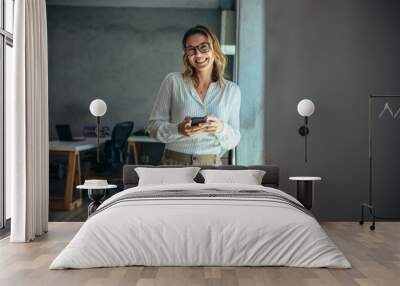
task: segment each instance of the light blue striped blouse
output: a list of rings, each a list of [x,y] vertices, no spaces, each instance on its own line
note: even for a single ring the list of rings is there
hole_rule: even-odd
[[[211,83],[209,87],[203,103],[199,97],[195,88],[191,80],[183,79],[182,73],[177,72],[168,74],[162,83],[150,116],[147,129],[151,136],[166,144],[166,149],[178,152],[195,155],[208,154],[216,154],[220,155],[233,148],[240,142],[239,118],[241,97],[240,89],[237,84],[224,79],[225,84],[222,88],[218,82]],[[223,128],[221,132],[217,134],[207,133],[201,133],[191,136],[184,136],[178,133],[178,125],[186,116],[197,117],[207,115],[213,115],[219,118],[223,123]]]

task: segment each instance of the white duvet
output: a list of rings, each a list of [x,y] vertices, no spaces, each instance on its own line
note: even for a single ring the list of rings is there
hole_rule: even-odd
[[[104,267],[135,265],[156,266],[283,266],[349,268],[351,265],[313,217],[290,205],[264,200],[240,198],[187,198],[183,199],[171,198],[125,201],[112,205],[114,201],[131,192],[177,190],[202,190],[211,188],[233,190],[263,190],[283,196],[298,203],[294,198],[276,189],[251,185],[225,184],[181,184],[175,185],[137,187],[126,190],[110,198],[100,206],[103,210],[89,218],[72,240],[51,264],[50,269]]]

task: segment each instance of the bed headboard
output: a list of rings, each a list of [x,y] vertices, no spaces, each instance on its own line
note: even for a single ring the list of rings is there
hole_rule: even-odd
[[[279,167],[276,165],[254,165],[250,166],[230,165],[225,165],[221,166],[197,166],[203,169],[211,169],[234,170],[242,170],[251,169],[262,170],[267,171],[263,178],[262,183],[263,186],[278,188],[279,186]],[[183,166],[179,166],[163,165],[159,166],[145,165],[125,165],[123,168],[123,179],[124,189],[134,187],[138,185],[139,178],[135,170],[136,167],[146,167],[150,168],[154,167],[165,168],[174,168],[185,167]],[[200,173],[194,179],[198,183],[204,183],[204,179]]]

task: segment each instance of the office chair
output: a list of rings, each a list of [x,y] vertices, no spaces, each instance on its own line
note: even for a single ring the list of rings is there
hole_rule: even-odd
[[[102,163],[98,164],[93,160],[91,168],[85,179],[107,179],[109,183],[118,185],[118,191],[123,189],[122,176],[122,168],[125,163],[127,156],[127,140],[133,130],[134,124],[131,120],[126,122],[117,123],[112,130],[111,139],[105,142],[104,149],[103,153],[101,157],[101,162]]]
[[[117,123],[112,130],[111,141],[107,141],[105,147],[105,153],[106,163],[110,164],[112,169],[116,169],[120,167],[125,163],[127,155],[127,140],[133,130],[134,124],[131,120],[126,122]]]

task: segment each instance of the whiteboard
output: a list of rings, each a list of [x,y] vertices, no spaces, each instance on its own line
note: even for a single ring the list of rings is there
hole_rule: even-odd
[[[372,202],[375,208],[377,217],[400,217],[400,96],[379,96],[375,95],[370,97],[370,116],[369,123],[370,153],[371,167],[370,171],[372,192]]]

